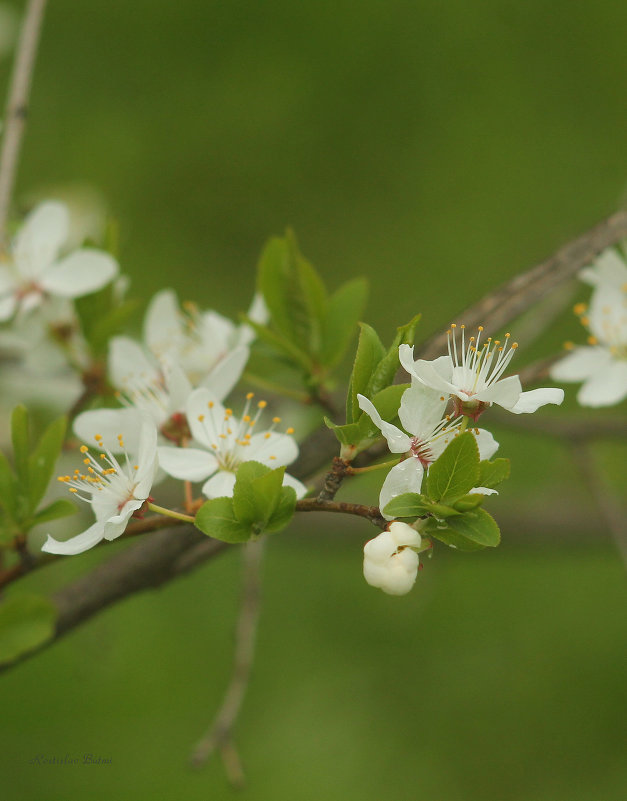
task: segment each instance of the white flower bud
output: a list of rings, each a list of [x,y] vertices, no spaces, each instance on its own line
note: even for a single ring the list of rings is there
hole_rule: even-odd
[[[419,563],[418,554],[412,549],[421,545],[421,535],[406,523],[395,521],[389,526],[389,530],[383,532],[364,546],[364,557],[363,570],[365,579],[370,585],[381,589],[388,594],[401,595],[408,593],[416,580]]]

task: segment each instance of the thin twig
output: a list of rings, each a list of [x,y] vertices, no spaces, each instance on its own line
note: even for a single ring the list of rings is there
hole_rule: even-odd
[[[4,123],[5,128],[0,155],[0,244],[4,241],[6,224],[27,116],[31,82],[39,41],[42,22],[47,0],[30,0],[27,7],[16,52]]]
[[[296,506],[296,512],[327,512],[354,515],[367,519],[376,526],[380,528],[385,528],[388,522],[382,516],[378,507],[353,503],[321,500],[318,498],[308,498],[297,501]]]
[[[624,564],[627,569],[627,529],[625,513],[608,483],[593,449],[588,442],[579,442],[573,448],[574,462],[579,469],[596,502],[599,511],[602,516],[622,558]]]
[[[265,539],[249,542],[243,549],[243,570],[242,597],[239,617],[237,623],[233,669],[230,681],[221,706],[212,724],[194,748],[190,761],[195,768],[201,767],[216,750],[220,750],[229,780],[234,786],[241,787],[244,782],[244,775],[236,748],[233,741],[233,732],[249,682],[254,657],[256,636],[260,611],[261,593],[261,563]]]
[[[349,467],[349,463],[336,455],[333,460],[332,464],[332,468],[326,475],[324,479],[322,488],[318,496],[318,501],[329,501],[333,500],[341,485]]]

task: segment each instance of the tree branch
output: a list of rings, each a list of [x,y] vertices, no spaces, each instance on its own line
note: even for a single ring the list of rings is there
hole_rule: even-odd
[[[472,306],[455,317],[469,328],[482,325],[494,333],[517,317],[588,264],[607,247],[614,245],[627,236],[627,212],[619,211],[579,237],[565,245],[547,260],[524,272],[519,274]],[[447,348],[447,335],[445,330],[433,336],[415,350],[418,358],[433,359],[445,353]]]
[[[30,0],[27,7],[16,52],[4,123],[5,128],[0,155],[0,245],[4,240],[7,219],[27,116],[31,80],[35,62],[43,18],[47,0]]]

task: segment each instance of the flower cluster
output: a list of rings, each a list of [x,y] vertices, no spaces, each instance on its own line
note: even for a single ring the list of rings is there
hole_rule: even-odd
[[[566,382],[583,382],[576,398],[582,406],[603,407],[620,403],[627,395],[627,265],[616,251],[605,251],[592,266],[581,271],[581,279],[594,286],[589,304],[579,303],[575,305],[574,310],[588,334],[587,345],[576,346],[572,343],[567,343],[568,355],[553,366],[551,373],[553,379]]]

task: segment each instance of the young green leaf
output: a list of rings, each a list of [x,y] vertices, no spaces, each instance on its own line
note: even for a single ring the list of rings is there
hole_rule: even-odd
[[[246,461],[238,467],[233,496],[233,510],[236,517],[241,523],[255,527],[260,533],[272,516],[280,500],[285,466],[273,470],[255,461]]]
[[[28,461],[30,453],[30,442],[28,413],[26,407],[22,405],[19,405],[14,408],[11,419],[11,430],[14,455],[15,470],[20,483],[24,487],[28,487]]]
[[[340,444],[346,449],[350,449],[351,453],[344,453],[343,458],[353,458],[357,453],[370,445],[378,431],[368,416],[364,414],[360,417],[359,422],[338,425],[332,422],[329,418],[325,417],[324,421],[327,427],[333,431]]]
[[[510,460],[505,458],[498,458],[492,461],[484,460],[480,462],[479,467],[480,471],[477,486],[489,488],[493,488],[509,477],[510,473]]]
[[[447,519],[446,523],[447,529],[441,529],[434,525],[428,525],[428,534],[440,540],[463,550],[474,550],[487,547],[496,547],[500,542],[500,531],[496,522],[484,509],[478,508],[473,511]]]
[[[36,509],[45,494],[53,473],[55,465],[60,454],[65,435],[67,421],[65,417],[61,417],[51,423],[44,432],[35,449],[28,459],[29,489],[29,496],[32,510]]]
[[[282,487],[281,495],[273,513],[265,527],[266,532],[276,532],[286,527],[292,518],[294,514],[297,499],[295,490],[291,487]]]
[[[426,496],[416,493],[404,493],[393,498],[385,507],[382,511],[387,515],[397,518],[416,518],[431,512],[432,504]]]
[[[0,605],[0,664],[11,663],[21,656],[39,647],[53,636],[58,611],[54,604],[45,598],[37,595],[22,595],[9,598]]]
[[[255,322],[243,314],[242,318],[255,332],[260,341],[264,342],[283,355],[291,362],[299,366],[307,373],[312,373],[314,366],[312,359],[289,339],[265,326]]]
[[[457,511],[462,512],[472,511],[481,505],[486,496],[479,493],[473,493],[464,496],[458,500],[454,502],[453,506]]]
[[[400,344],[413,344],[415,334],[415,330],[420,320],[421,315],[416,315],[409,323],[398,328],[394,341],[388,350],[381,359],[373,371],[367,387],[363,394],[370,398],[388,386],[392,383],[400,365],[398,352]]]
[[[39,510],[31,519],[29,525],[29,529],[40,524],[75,514],[78,508],[70,501],[66,499],[57,499],[57,500]]]
[[[12,468],[3,452],[0,450],[0,509],[4,509],[11,518],[15,517],[16,506],[15,501],[17,494],[17,480]]]
[[[342,359],[356,331],[358,322],[362,315],[365,307],[368,293],[368,282],[364,279],[358,278],[345,283],[329,298],[322,328],[322,346],[320,356],[321,363],[328,368],[335,367]]]
[[[347,399],[347,424],[357,421],[361,415],[357,395],[365,394],[372,375],[375,369],[385,355],[385,350],[375,330],[365,323],[360,323],[361,327],[357,350],[350,381],[350,393]]]
[[[199,530],[211,537],[230,543],[239,543],[248,541],[252,535],[251,527],[243,524],[236,518],[233,509],[232,498],[222,497],[209,500],[203,504],[196,515],[194,523]]]
[[[451,504],[468,493],[472,488],[476,486],[479,475],[479,454],[476,441],[472,433],[468,432],[454,437],[445,450],[431,466],[427,478],[427,493],[432,500],[445,504]]]
[[[402,396],[409,387],[409,384],[395,384],[387,387],[376,394],[370,399],[381,416],[383,420],[390,422],[397,417],[401,402]]]

